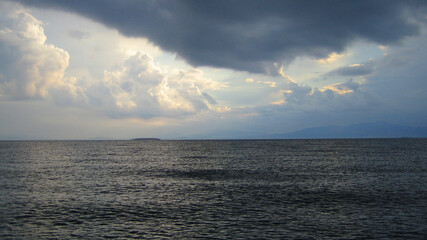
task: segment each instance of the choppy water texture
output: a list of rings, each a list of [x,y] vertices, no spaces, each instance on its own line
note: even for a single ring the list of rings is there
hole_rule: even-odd
[[[333,239],[398,238],[426,239],[427,232],[427,139],[378,139],[374,140],[289,140],[267,141],[60,141],[0,142],[0,239],[36,239],[51,238],[66,239],[97,238],[252,239],[308,239]]]

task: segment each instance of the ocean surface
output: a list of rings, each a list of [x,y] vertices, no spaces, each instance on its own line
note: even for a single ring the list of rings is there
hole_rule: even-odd
[[[427,239],[427,139],[345,139],[341,140],[315,140],[179,141],[36,141],[0,142],[0,239],[101,239],[105,238],[190,239],[418,239]]]

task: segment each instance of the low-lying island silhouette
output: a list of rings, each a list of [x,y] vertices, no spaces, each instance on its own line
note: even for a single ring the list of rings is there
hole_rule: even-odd
[[[130,140],[135,141],[148,141],[153,140],[158,141],[162,139],[156,138],[135,138]]]

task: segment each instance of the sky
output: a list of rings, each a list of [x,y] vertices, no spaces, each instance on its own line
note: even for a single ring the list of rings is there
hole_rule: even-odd
[[[144,137],[156,137],[168,139],[197,138],[237,138],[290,132],[306,128],[384,121],[395,124],[419,127],[427,127],[427,1],[331,1],[306,0],[296,1],[255,1],[247,0],[221,1],[177,1],[95,0],[91,1],[21,0],[10,1],[0,0],[0,140],[41,139],[124,139]]]

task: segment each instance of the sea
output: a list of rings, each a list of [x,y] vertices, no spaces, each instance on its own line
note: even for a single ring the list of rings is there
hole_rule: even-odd
[[[283,239],[427,239],[427,139],[403,139],[272,140],[198,140],[84,141],[0,141],[0,239]]]

